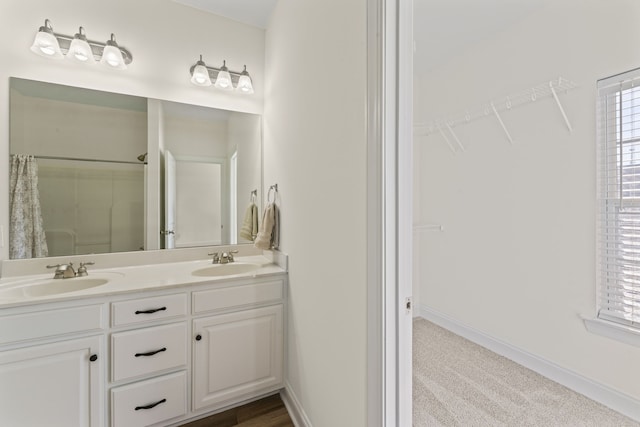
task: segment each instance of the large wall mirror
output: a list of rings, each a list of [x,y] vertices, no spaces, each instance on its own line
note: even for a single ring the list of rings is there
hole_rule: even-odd
[[[10,82],[10,259],[131,251],[150,249],[252,243],[238,236],[246,209],[252,202],[260,206],[262,183],[262,129],[259,115],[196,106],[14,78]],[[160,104],[160,117],[151,118],[147,111],[151,101]],[[148,218],[159,218],[158,229],[148,228]],[[38,192],[34,194],[32,185],[37,183]],[[41,226],[23,222],[38,222],[41,217]]]

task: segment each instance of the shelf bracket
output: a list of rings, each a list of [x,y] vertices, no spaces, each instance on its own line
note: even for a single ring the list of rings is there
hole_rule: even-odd
[[[457,144],[460,148],[462,152],[465,152],[465,148],[457,136],[453,131],[450,125],[448,124],[446,124],[446,126],[448,130],[453,137]]]
[[[565,112],[565,111],[560,102],[554,87],[553,88],[553,83],[551,80],[549,83],[550,90],[557,105],[562,115],[567,127],[568,127],[569,132],[572,132],[572,127]]]
[[[490,105],[496,117],[500,124],[508,139],[511,144],[513,144],[513,140],[504,123],[495,106],[493,102],[491,102]]]
[[[455,155],[456,151],[454,147],[451,143],[442,129],[438,124],[438,129],[441,135],[446,142],[450,149]]]

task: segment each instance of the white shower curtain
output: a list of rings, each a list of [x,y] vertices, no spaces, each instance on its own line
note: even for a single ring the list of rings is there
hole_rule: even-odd
[[[38,187],[38,167],[34,157],[26,155],[11,155],[9,206],[10,210],[9,251],[9,259],[18,259],[44,257],[48,256],[48,251],[42,218]]]

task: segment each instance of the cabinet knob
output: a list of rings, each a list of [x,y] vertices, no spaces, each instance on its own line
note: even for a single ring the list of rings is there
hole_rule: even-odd
[[[195,341],[200,341],[202,338],[203,337],[199,334],[197,334],[195,338],[197,340]]]
[[[96,354],[92,354],[94,355],[91,355],[89,359],[91,362],[95,362],[98,358],[98,355]]]

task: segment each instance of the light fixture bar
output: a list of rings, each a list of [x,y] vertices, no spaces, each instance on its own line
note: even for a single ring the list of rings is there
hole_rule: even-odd
[[[207,66],[203,59],[201,54],[199,59],[195,64],[190,67],[191,83],[198,86],[214,86],[216,89],[224,91],[234,91],[246,95],[250,95],[254,93],[253,85],[251,77],[245,65],[243,70],[239,72],[230,70],[226,67],[226,59],[220,68]]]
[[[88,60],[88,62],[102,62],[114,68],[123,69],[132,62],[133,58],[131,52],[127,49],[118,45],[115,40],[115,35],[111,33],[111,39],[105,42],[89,40],[86,38],[83,26],[79,27],[79,32],[73,36],[58,33],[54,32],[53,28],[49,19],[46,19],[44,26],[40,26],[31,49],[35,53],[41,56],[56,59],[67,57],[72,46],[78,45],[80,54],[75,57],[82,62]],[[104,52],[107,47],[109,58],[103,61]],[[92,57],[88,59],[89,54],[86,50],[87,45]],[[120,52],[120,55],[113,50],[116,49]],[[80,46],[85,45],[84,51]]]
[[[103,52],[107,44],[102,42],[90,40],[86,39],[91,48],[94,57],[97,62],[102,58]],[[71,42],[74,37],[53,32],[53,34],[58,41],[61,50],[64,55],[68,53]],[[133,57],[130,51],[122,46],[116,46],[121,51],[125,64],[129,64],[133,61]]]
[[[216,77],[217,79],[218,74],[221,70],[221,68],[212,67],[207,65],[205,65],[211,79],[211,81],[215,83]],[[243,72],[238,72],[228,69],[227,70],[231,76],[232,82],[235,88],[236,84],[237,85],[241,75],[243,75]],[[193,74],[195,67],[199,64],[195,64],[190,67],[190,74]]]

